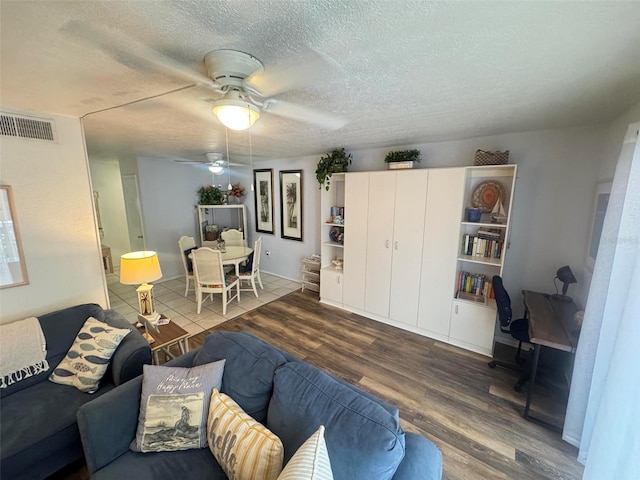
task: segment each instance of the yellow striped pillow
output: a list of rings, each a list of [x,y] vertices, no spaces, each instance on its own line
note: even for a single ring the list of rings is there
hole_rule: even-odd
[[[229,478],[237,480],[276,480],[282,469],[284,450],[281,440],[265,427],[247,414],[228,396],[214,389],[211,396],[207,428],[208,445],[214,456]]]
[[[310,437],[299,448],[282,471],[277,480],[333,480],[332,470],[324,437],[324,426],[320,426],[318,430]]]

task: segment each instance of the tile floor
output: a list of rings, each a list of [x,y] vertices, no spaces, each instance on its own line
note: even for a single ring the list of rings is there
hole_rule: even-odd
[[[184,278],[155,283],[153,288],[156,311],[164,314],[191,334],[194,335],[258,307],[262,305],[301,288],[301,283],[292,281],[265,273],[261,273],[264,290],[257,285],[259,297],[255,297],[254,291],[241,291],[240,302],[233,300],[227,307],[226,316],[222,315],[221,294],[213,294],[213,302],[206,299],[202,306],[201,313],[197,314],[197,306],[194,290],[190,289],[187,297],[184,296],[185,286]],[[137,321],[138,308],[136,286],[119,284],[119,271],[117,267],[112,274],[106,273],[111,308],[119,312],[133,324]]]

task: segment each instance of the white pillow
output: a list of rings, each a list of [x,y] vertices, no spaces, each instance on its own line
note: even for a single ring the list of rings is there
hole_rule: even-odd
[[[277,480],[333,480],[332,470],[324,437],[324,426],[320,426],[316,432],[304,442],[287,464],[279,476]]]

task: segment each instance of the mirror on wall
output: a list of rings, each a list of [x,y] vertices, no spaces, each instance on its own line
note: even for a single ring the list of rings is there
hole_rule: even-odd
[[[0,288],[5,288],[28,284],[28,278],[25,261],[13,199],[12,190],[10,186],[6,185],[0,185]]]

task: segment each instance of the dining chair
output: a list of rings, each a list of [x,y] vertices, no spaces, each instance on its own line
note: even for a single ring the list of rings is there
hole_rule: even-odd
[[[185,297],[188,295],[190,280],[194,280],[192,262],[188,255],[197,247],[194,238],[195,237],[183,236],[178,240],[179,248],[185,273],[185,281],[186,285],[185,292]]]
[[[246,246],[246,243],[244,239],[242,231],[235,229],[230,229],[222,232],[221,237],[224,241],[226,246]]]
[[[261,247],[262,237],[259,237],[255,242],[253,251],[248,260],[244,272],[241,272],[239,276],[240,283],[245,282],[250,282],[251,288],[241,288],[241,290],[250,291],[252,290],[257,298],[259,296],[256,288],[255,281],[257,279],[260,285],[261,289],[264,289],[260,277],[259,268]]]
[[[203,301],[203,294],[208,294],[213,301],[213,293],[221,293],[222,297],[223,315],[226,315],[227,305],[235,298],[240,302],[240,284],[237,275],[225,274],[222,263],[221,252],[207,247],[202,247],[192,252],[193,267],[195,279],[195,283],[197,306],[197,314],[200,314]],[[236,291],[235,295],[231,295],[231,291],[235,287]]]

